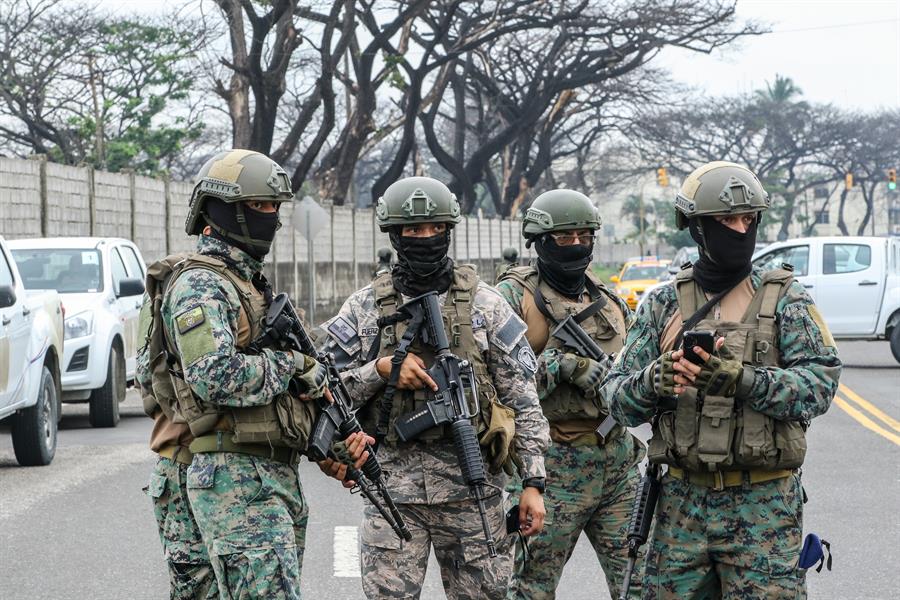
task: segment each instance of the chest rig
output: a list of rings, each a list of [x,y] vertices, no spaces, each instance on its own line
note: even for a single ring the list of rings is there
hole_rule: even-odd
[[[533,295],[535,304],[547,321],[548,340],[544,348],[531,348],[538,354],[548,349],[557,349],[561,352],[570,352],[559,339],[549,335],[550,330],[569,315],[587,315],[579,323],[583,330],[608,354],[615,354],[623,347],[626,334],[624,317],[614,296],[591,273],[587,273],[586,289],[590,299],[585,301],[583,293],[579,300],[575,301],[561,294],[539,279],[537,268],[530,266],[511,268],[502,278],[516,281]],[[587,397],[583,391],[569,383],[560,383],[549,396],[541,401],[542,411],[549,422],[564,420],[598,420],[606,416],[598,397]]]
[[[232,440],[237,443],[266,443],[272,446],[288,446],[289,442],[283,439],[276,402],[260,407],[228,409],[205,403],[194,395],[186,381],[177,353],[170,350],[175,348],[175,343],[162,323],[161,312],[162,301],[171,285],[178,277],[191,270],[204,269],[217,274],[229,282],[237,293],[240,301],[236,347],[241,351],[259,336],[262,322],[267,312],[268,300],[265,293],[230,269],[224,261],[215,257],[201,254],[171,255],[150,266],[148,270],[148,295],[152,304],[151,323],[142,330],[147,332],[147,348],[152,379],[151,390],[142,394],[145,411],[150,415],[158,406],[174,423],[187,423],[195,438],[215,430],[232,432]]]
[[[707,471],[755,469],[776,470],[798,468],[803,462],[807,447],[805,437],[806,423],[795,421],[780,421],[759,412],[733,397],[710,396],[691,388],[678,396],[675,410],[663,412],[653,424],[653,434],[648,451],[650,461],[657,464],[667,464],[691,471]],[[778,366],[776,306],[793,280],[792,272],[787,269],[776,269],[765,273],[741,320],[737,322],[704,318],[694,329],[714,330],[716,336],[725,337],[725,346],[746,365],[755,367]],[[692,268],[682,269],[676,278],[676,294],[683,321],[688,320],[707,299],[692,277]]]
[[[441,311],[452,353],[469,361],[473,368],[478,390],[478,406],[469,406],[472,413],[479,413],[472,423],[479,435],[489,426],[491,404],[497,397],[485,361],[475,337],[472,320],[472,301],[479,282],[475,269],[470,265],[459,265],[454,267],[453,279]],[[362,414],[366,431],[376,431],[388,444],[399,444],[399,439],[394,426],[398,417],[423,408],[430,397],[425,390],[403,390],[397,389],[392,399],[386,399],[383,393],[379,394]],[[377,276],[373,282],[376,308],[379,312],[379,323],[381,327],[377,358],[393,356],[407,329],[407,324],[403,321],[392,323],[402,300],[400,293],[394,287],[390,273],[384,273]],[[447,426],[433,428],[416,437],[418,441],[430,442],[451,439]],[[433,351],[416,339],[408,349],[423,360],[427,368],[434,363]]]

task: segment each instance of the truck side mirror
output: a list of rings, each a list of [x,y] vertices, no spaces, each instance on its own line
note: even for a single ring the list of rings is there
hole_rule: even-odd
[[[15,304],[16,298],[15,289],[10,285],[4,285],[0,287],[0,308],[6,308],[11,306]]]
[[[119,282],[118,290],[116,294],[117,298],[139,295],[143,294],[145,290],[144,284],[141,279],[133,278],[123,279]]]

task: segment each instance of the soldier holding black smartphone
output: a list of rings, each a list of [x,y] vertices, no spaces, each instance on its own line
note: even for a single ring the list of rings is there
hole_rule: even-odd
[[[805,432],[811,419],[826,412],[837,389],[841,367],[834,341],[811,298],[793,277],[790,265],[768,272],[752,268],[751,259],[762,214],[768,208],[770,199],[754,173],[735,163],[713,162],[700,167],[688,176],[675,200],[678,227],[689,229],[701,252],[697,264],[683,268],[673,283],[654,290],[639,309],[622,349],[601,388],[617,421],[632,427],[650,421],[654,430],[647,454],[653,465],[669,465],[664,474],[643,579],[643,598],[805,598],[805,570],[797,568],[801,547],[803,494],[799,470],[806,453]]]

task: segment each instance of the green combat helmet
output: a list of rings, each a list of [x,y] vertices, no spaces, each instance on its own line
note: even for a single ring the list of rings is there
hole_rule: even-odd
[[[205,225],[216,226],[204,220],[204,206],[207,198],[214,197],[228,203],[236,203],[237,218],[241,224],[244,241],[251,244],[260,242],[251,238],[245,221],[243,203],[252,200],[262,200],[278,202],[289,202],[293,200],[290,178],[281,166],[263,154],[254,151],[239,149],[220,152],[206,162],[200,170],[196,178],[185,226],[188,235],[195,235],[200,233]],[[230,237],[239,238],[233,232]]]
[[[601,219],[595,207],[589,198],[580,192],[567,189],[557,189],[545,192],[538,196],[527,210],[523,222],[523,235],[527,240],[526,245],[530,246],[536,237],[546,233],[558,231],[583,229],[598,230],[601,225]]]
[[[675,199],[676,222],[679,229],[686,229],[691,218],[716,214],[760,213],[768,209],[771,200],[756,175],[745,167],[735,163],[723,161],[714,161],[697,168],[685,179]]]
[[[409,177],[397,181],[389,186],[378,200],[376,207],[376,218],[382,233],[393,227],[421,223],[447,223],[449,228],[460,222],[460,207],[456,197],[446,185],[434,179],[426,177]]]
[[[508,247],[503,249],[501,256],[502,256],[503,260],[509,263],[514,263],[518,262],[519,256],[517,248],[513,247]]]

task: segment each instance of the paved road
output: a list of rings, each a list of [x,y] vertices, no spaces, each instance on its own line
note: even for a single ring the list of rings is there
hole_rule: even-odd
[[[0,428],[0,598],[100,599],[159,599],[168,596],[165,569],[148,499],[141,492],[153,463],[153,455],[145,448],[151,422],[143,416],[135,392],[129,392],[120,426],[113,430],[94,430],[88,425],[85,406],[65,406],[56,458],[50,467],[24,469],[15,465],[6,426]],[[842,390],[828,415],[815,421],[810,433],[810,450],[803,477],[810,499],[805,508],[805,526],[832,541],[835,554],[835,572],[808,575],[810,598],[829,600],[894,598],[900,553],[900,520],[896,517],[900,496],[900,371],[885,343],[843,343],[840,348],[846,364]],[[315,467],[304,462],[300,472],[312,510],[303,580],[305,598],[337,600],[362,598],[355,553],[356,533],[362,502],[322,476]],[[563,575],[558,597],[568,600],[606,598],[606,587],[588,543],[583,538]],[[436,563],[432,562],[423,599],[443,599]]]

